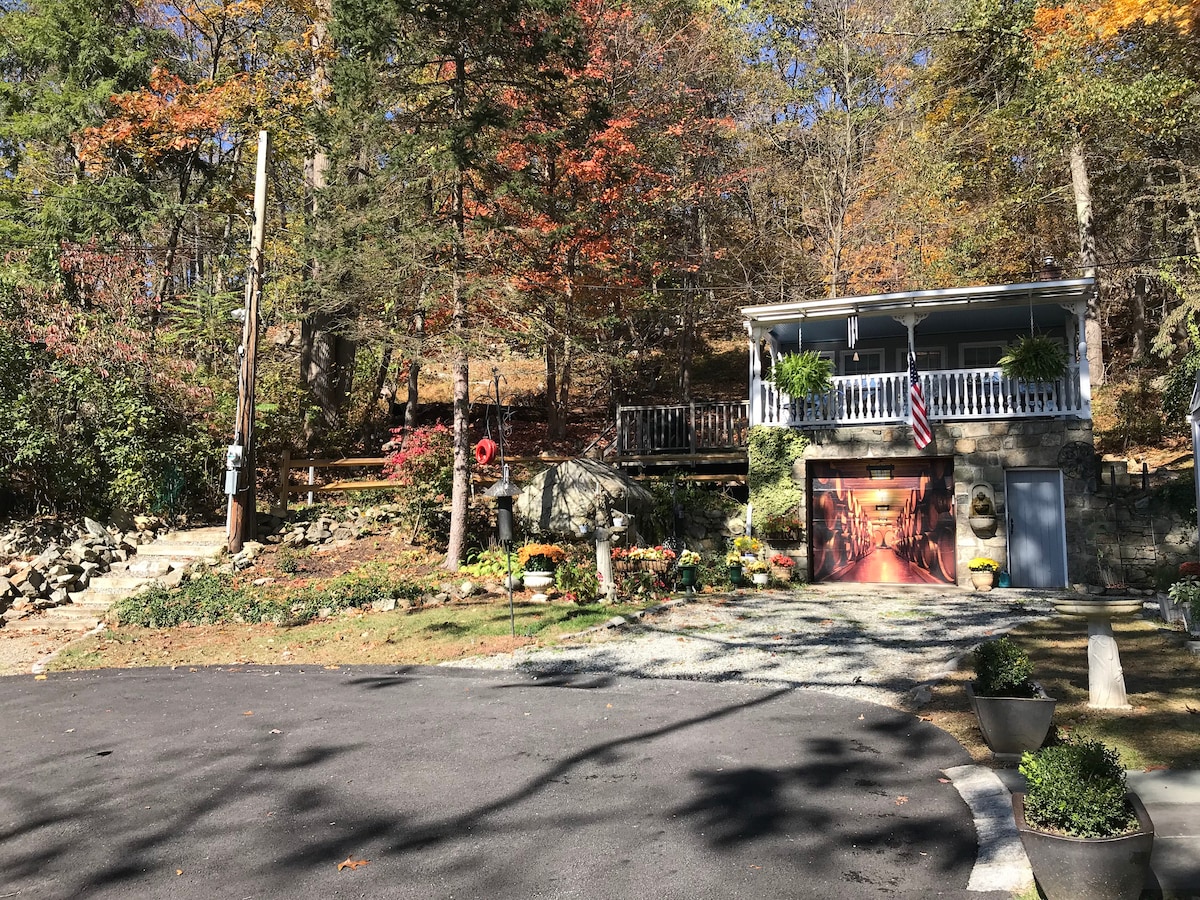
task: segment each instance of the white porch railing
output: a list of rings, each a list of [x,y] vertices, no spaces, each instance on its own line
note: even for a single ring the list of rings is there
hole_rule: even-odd
[[[635,455],[656,452],[694,453],[709,450],[727,450],[745,447],[749,422],[749,401],[726,401],[665,406],[624,406],[617,409],[617,450],[619,455]]]
[[[1064,377],[1047,384],[1031,384],[1005,377],[999,369],[930,370],[919,375],[929,421],[945,421],[1065,416],[1091,418],[1090,401],[1081,390],[1078,365],[1071,365]],[[835,377],[832,391],[794,400],[766,381],[759,382],[761,421],[750,424],[786,425],[791,427],[896,423],[909,420],[909,378],[906,372]]]

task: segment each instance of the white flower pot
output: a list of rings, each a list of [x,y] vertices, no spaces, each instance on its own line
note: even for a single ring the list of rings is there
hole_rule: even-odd
[[[769,573],[761,572],[752,573],[752,581],[757,586],[766,586],[769,582]]]
[[[554,583],[554,576],[552,572],[526,572],[523,577],[524,585],[531,590],[538,591],[550,586]]]

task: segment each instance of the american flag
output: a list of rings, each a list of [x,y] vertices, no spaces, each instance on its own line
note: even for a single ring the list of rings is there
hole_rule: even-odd
[[[917,371],[915,354],[910,350],[909,361],[911,423],[915,445],[919,449],[924,449],[931,441],[932,437],[919,376]]]

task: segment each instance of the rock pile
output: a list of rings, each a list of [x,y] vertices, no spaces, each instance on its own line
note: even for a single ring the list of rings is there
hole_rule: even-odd
[[[71,603],[87,588],[93,579],[135,554],[137,546],[153,541],[157,531],[165,527],[165,523],[154,517],[137,517],[134,530],[125,531],[85,518],[82,525],[66,525],[45,520],[13,526],[0,543],[0,549],[9,559],[0,566],[0,618],[5,622],[26,617],[36,611]],[[12,558],[14,552],[39,547],[44,540],[49,542],[36,556]]]
[[[344,518],[340,520],[328,515],[323,515],[313,521],[291,523],[272,517],[265,522],[260,521],[260,530],[265,534],[269,527],[272,532],[264,540],[269,543],[277,543],[298,549],[306,546],[335,543],[339,541],[356,539],[398,529],[403,516],[403,509],[397,504],[382,504],[368,507],[353,507],[345,511]]]

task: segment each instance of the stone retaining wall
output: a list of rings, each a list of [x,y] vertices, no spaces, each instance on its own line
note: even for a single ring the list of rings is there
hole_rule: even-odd
[[[932,456],[953,457],[954,464],[957,579],[962,587],[970,584],[967,561],[976,555],[1007,560],[1004,499],[1006,470],[1013,468],[1059,469],[1058,457],[1063,445],[1073,442],[1093,443],[1091,422],[1076,420],[1048,419],[995,422],[972,422],[934,425],[934,442],[922,452],[914,446],[910,427],[902,425],[827,429],[809,433],[811,442],[803,457],[793,464],[792,478],[803,491],[807,483],[807,465],[810,460],[911,458]],[[1169,582],[1181,561],[1197,558],[1196,522],[1184,521],[1151,494],[1130,488],[1127,477],[1114,488],[1063,475],[1068,574],[1072,584],[1098,586],[1119,582],[1146,589]],[[977,534],[968,523],[971,485],[985,482],[993,487],[1000,525],[992,535]],[[807,576],[808,545],[803,543],[777,547],[797,559],[799,572]],[[808,521],[806,494],[801,519]]]

